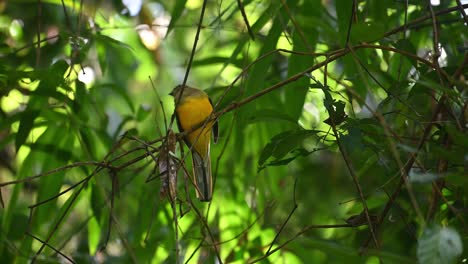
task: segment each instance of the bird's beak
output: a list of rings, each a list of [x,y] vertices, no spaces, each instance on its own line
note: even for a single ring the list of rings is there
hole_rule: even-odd
[[[169,95],[174,96],[174,90],[170,92]]]

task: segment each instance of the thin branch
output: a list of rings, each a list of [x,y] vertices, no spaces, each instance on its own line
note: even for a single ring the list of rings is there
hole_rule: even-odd
[[[276,234],[269,247],[266,253],[266,255],[268,255],[273,246],[273,245],[276,241],[286,225],[289,221],[292,216],[298,207],[298,205],[296,199],[296,195],[297,177],[294,182],[293,191],[293,198],[294,204],[293,208],[289,214],[286,220],[284,221],[279,230]]]
[[[412,190],[412,187],[409,181],[405,181],[408,192],[412,205],[415,210],[418,217],[424,222],[424,218],[419,205]],[[400,157],[393,142],[389,140],[391,151],[391,153],[395,160],[401,172],[402,171],[404,166],[401,161]],[[353,56],[353,58],[358,59],[353,49],[350,46],[351,53]],[[416,112],[416,110],[410,107],[415,113],[416,115],[420,115]],[[367,73],[367,68],[363,66],[364,69]],[[403,176],[406,178],[407,174]],[[409,105],[405,104],[403,105],[407,106]],[[376,80],[375,81],[378,83]]]
[[[204,240],[200,240],[200,242],[197,246],[193,251],[192,253],[186,261],[185,264],[188,264],[190,261],[194,256],[197,251],[201,248],[203,241]]]
[[[28,232],[25,233],[25,234],[33,238],[50,248],[55,252],[66,259],[67,260],[71,263],[75,263],[71,258],[67,256],[59,250],[54,247],[47,242],[42,240],[36,236]]]
[[[34,263],[39,255],[43,250],[57,230],[59,226],[62,222],[73,204],[78,197],[79,195],[86,185],[87,184],[82,184],[79,189],[75,192],[71,198],[71,202],[67,204],[65,209],[61,216],[59,218],[55,225],[52,228],[52,229],[46,239],[42,244],[33,257],[32,256],[31,262]],[[86,183],[88,182],[90,178],[86,181]]]
[[[199,21],[198,26],[197,24],[197,29],[192,47],[192,51],[191,51],[188,63],[184,77],[182,84],[182,89],[179,95],[175,100],[175,105],[177,105],[180,101],[182,97],[188,78],[192,65],[193,59],[195,55],[196,50],[203,22],[204,15],[206,7],[207,1],[208,0],[204,0],[203,3],[201,10]],[[171,120],[169,126],[171,128],[175,119],[175,112],[171,115]]]
[[[463,18],[465,22],[465,26],[468,25],[468,17],[462,4],[460,0],[456,0],[458,8],[459,8],[460,13],[461,13]]]

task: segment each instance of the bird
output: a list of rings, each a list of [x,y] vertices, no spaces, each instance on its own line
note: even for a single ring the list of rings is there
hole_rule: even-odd
[[[175,103],[175,111],[177,123],[180,132],[189,132],[184,136],[184,140],[187,146],[191,149],[192,157],[192,166],[194,182],[196,189],[196,195],[199,200],[203,202],[211,202],[213,190],[210,152],[211,134],[212,130],[215,144],[218,139],[218,120],[207,121],[211,116],[213,112],[213,105],[211,100],[207,94],[202,90],[185,85],[177,85],[170,94],[174,97]]]

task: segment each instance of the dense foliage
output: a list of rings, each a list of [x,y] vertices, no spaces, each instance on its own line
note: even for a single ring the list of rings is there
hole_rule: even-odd
[[[33,260],[42,263],[257,263],[448,263],[466,260],[468,201],[468,155],[466,82],[468,5],[462,1],[387,1],[273,0],[106,1],[45,0],[41,1],[0,1],[0,181],[1,195],[0,224],[0,258],[3,263],[22,263]],[[184,144],[172,145],[169,130],[178,131],[172,116],[174,105],[169,93],[177,84],[185,83],[205,90],[214,102],[220,129],[220,141],[210,147],[215,183],[212,203],[198,202],[190,178],[190,156]],[[170,159],[178,169],[176,200],[161,186],[168,183],[165,169]]]

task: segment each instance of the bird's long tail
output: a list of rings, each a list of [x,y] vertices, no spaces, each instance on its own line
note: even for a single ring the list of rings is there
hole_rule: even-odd
[[[197,198],[201,201],[207,202],[211,201],[212,197],[212,180],[211,165],[210,154],[206,155],[205,160],[198,152],[194,151],[192,153],[193,168],[194,182],[196,186],[196,190]]]

